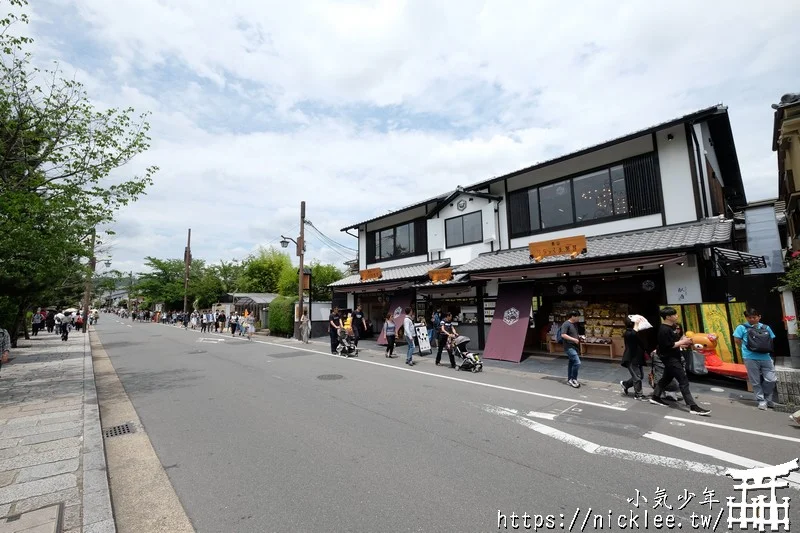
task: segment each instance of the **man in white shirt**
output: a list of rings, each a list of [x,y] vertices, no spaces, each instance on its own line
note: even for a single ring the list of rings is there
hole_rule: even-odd
[[[407,356],[406,363],[410,366],[414,366],[413,355],[415,348],[415,343],[416,331],[413,320],[413,311],[411,307],[407,307],[405,310],[405,316],[403,325],[404,331],[404,335],[408,344],[407,349]]]
[[[66,342],[69,330],[66,316],[60,310],[55,316],[55,322],[61,335],[61,340]]]

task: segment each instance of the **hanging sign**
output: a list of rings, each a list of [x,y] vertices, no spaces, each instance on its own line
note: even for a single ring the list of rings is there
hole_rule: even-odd
[[[380,279],[382,276],[382,268],[373,268],[371,269],[360,270],[360,275],[361,281],[366,281],[374,279]]]
[[[453,268],[441,268],[439,269],[430,270],[428,274],[431,281],[435,283],[450,281],[453,277]]]
[[[529,249],[530,257],[538,262],[545,257],[568,255],[574,257],[587,252],[587,244],[586,237],[582,235],[573,237],[544,241],[534,242],[529,244]]]

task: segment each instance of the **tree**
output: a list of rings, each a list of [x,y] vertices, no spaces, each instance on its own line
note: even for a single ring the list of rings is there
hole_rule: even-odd
[[[112,221],[118,210],[138,198],[152,182],[156,167],[148,167],[141,176],[119,176],[111,182],[110,175],[149,147],[148,124],[143,114],[136,118],[132,109],[95,110],[80,82],[62,77],[60,70],[40,70],[32,66],[30,56],[24,49],[33,41],[29,38],[12,34],[10,30],[15,23],[27,24],[28,16],[11,13],[0,21],[0,218],[0,297],[3,301],[2,324],[10,330],[14,343],[26,311],[38,300],[79,296],[89,268],[80,262],[91,255],[90,233],[98,225]],[[9,6],[25,8],[27,0],[8,0]],[[16,308],[15,317],[9,318],[8,307]]]
[[[260,249],[257,254],[249,256],[244,262],[239,287],[242,292],[267,293],[278,293],[281,274],[284,270],[292,270],[291,260],[288,255],[279,251],[272,246],[268,249]]]
[[[329,264],[323,264],[317,260],[313,260],[310,264],[312,278],[311,283],[312,301],[330,301],[332,297],[332,292],[328,285],[343,278],[343,273],[336,266]],[[279,294],[286,296],[292,296],[298,294],[299,275],[298,269],[293,267],[282,272],[279,281]]]

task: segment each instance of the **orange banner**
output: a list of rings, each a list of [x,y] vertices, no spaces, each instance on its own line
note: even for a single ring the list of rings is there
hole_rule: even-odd
[[[453,268],[442,268],[440,269],[436,269],[429,271],[429,277],[431,281],[435,283],[440,282],[445,282],[451,280],[453,276]]]
[[[361,281],[365,281],[375,279],[380,279],[382,276],[382,268],[373,268],[371,269],[360,270],[360,275]]]
[[[579,236],[529,243],[529,251],[531,257],[538,260],[545,257],[568,255],[576,256],[586,252],[587,246],[587,241],[584,235]]]

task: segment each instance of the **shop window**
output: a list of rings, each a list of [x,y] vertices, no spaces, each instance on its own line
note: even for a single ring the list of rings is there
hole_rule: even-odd
[[[480,210],[472,213],[448,219],[445,220],[445,225],[446,247],[448,248],[470,244],[478,243],[482,241],[482,215]]]
[[[614,218],[638,217],[660,213],[660,186],[655,155],[651,153],[630,158],[611,166],[544,185],[516,191],[509,193],[509,212],[510,232],[512,237],[525,236],[559,227],[576,226],[599,223]]]
[[[574,221],[572,199],[572,184],[570,180],[560,182],[545,186],[539,188],[539,200],[541,216],[541,228],[546,229],[573,224]]]
[[[400,225],[367,233],[367,262],[372,263],[380,261],[425,254],[427,253],[427,241],[425,220],[421,219]]]

